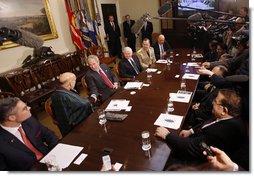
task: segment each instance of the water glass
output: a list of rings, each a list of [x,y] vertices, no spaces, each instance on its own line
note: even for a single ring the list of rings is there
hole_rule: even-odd
[[[185,73],[190,73],[190,69],[189,66],[186,65],[185,69]]]
[[[174,111],[174,107],[173,102],[170,98],[170,96],[168,101],[167,108],[167,113],[169,114],[173,112]]]
[[[167,65],[171,65],[171,62],[170,57],[168,57],[166,58],[167,62]]]
[[[172,51],[170,51],[170,59],[173,64],[174,56],[174,52]]]
[[[147,70],[147,81],[150,85],[152,82],[152,73],[148,68]]]
[[[186,91],[186,81],[183,77],[181,80],[180,87],[181,90]]]
[[[97,111],[99,122],[100,125],[104,125],[107,121],[104,109],[98,109]]]
[[[45,157],[45,164],[47,165],[48,171],[62,171],[62,169],[59,165],[58,163],[55,155],[49,155],[49,157],[48,155],[46,159]]]
[[[149,157],[150,160],[151,157],[151,149],[150,151],[151,147],[150,139],[150,135],[149,131],[144,131],[141,133],[142,141],[142,148],[144,152],[145,150],[145,155]]]

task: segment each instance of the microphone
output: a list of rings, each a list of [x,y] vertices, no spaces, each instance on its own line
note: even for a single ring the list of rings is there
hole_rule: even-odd
[[[187,21],[191,23],[194,22],[200,21],[204,20],[202,17],[201,13],[196,13],[192,15],[187,18]]]
[[[131,32],[135,34],[139,34],[144,25],[145,21],[147,21],[151,19],[151,16],[147,13],[145,14],[143,14],[143,16],[135,22],[133,26],[131,28]]]
[[[15,43],[20,44],[20,45],[29,47],[37,49],[39,48],[43,45],[44,41],[38,36],[30,32],[20,29],[10,29],[5,27],[1,27],[0,30],[0,38],[3,38],[5,42],[6,41],[9,40]]]
[[[159,16],[163,16],[165,14],[171,9],[172,9],[172,7],[170,3],[169,2],[168,0],[167,2],[160,7],[157,12],[158,12]]]

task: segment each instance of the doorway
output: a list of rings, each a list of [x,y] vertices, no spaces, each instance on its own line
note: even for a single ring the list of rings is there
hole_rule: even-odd
[[[118,23],[118,21],[116,9],[116,5],[114,4],[101,4],[102,12],[104,22],[104,26],[105,24],[108,20],[109,15],[113,15],[114,19],[114,21]]]

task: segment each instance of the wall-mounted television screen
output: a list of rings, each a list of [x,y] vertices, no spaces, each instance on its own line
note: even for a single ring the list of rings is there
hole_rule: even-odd
[[[211,10],[215,9],[215,0],[178,0],[178,10],[186,11],[193,10],[192,8],[195,8],[205,10]]]
[[[192,12],[196,10],[194,9],[209,10],[214,10],[216,6],[216,4],[215,0],[178,0],[178,14],[179,16],[183,16],[187,15],[191,13],[194,13]]]

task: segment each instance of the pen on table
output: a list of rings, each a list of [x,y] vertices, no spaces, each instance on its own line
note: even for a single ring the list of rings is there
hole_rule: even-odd
[[[177,98],[181,98],[181,99],[186,97],[181,96],[177,96]]]
[[[166,122],[170,122],[173,123],[175,121],[171,119],[165,119]]]

